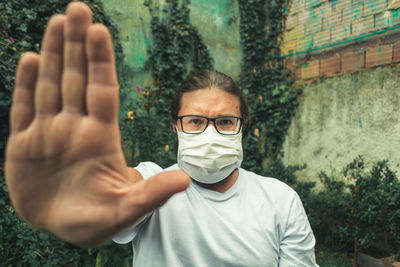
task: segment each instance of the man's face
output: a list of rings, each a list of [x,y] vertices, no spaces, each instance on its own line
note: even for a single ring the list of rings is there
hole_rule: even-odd
[[[178,113],[178,116],[189,115],[200,115],[211,118],[219,116],[234,116],[241,117],[240,106],[240,102],[238,97],[218,88],[213,87],[211,88],[201,89],[189,92],[183,94],[181,100],[181,107]],[[175,126],[177,126],[179,131],[182,131],[180,124],[173,126],[175,132]]]

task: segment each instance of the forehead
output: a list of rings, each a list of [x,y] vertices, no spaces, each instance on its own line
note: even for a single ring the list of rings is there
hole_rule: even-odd
[[[209,117],[214,117],[222,115],[230,115],[241,116],[240,109],[240,104],[239,97],[223,90],[217,87],[212,87],[208,88],[200,89],[194,91],[183,93],[180,103],[180,109],[178,113],[179,116],[184,115],[201,115]]]

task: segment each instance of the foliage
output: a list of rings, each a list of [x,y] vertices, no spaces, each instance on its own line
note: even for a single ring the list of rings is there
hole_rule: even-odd
[[[174,0],[167,1],[161,10],[158,1],[145,0],[144,4],[148,7],[151,16],[152,46],[148,51],[150,56],[146,64],[146,69],[151,72],[154,81],[152,87],[143,88],[138,87],[137,104],[128,103],[124,110],[123,114],[134,114],[134,116],[123,117],[121,121],[121,129],[126,152],[131,154],[129,164],[136,164],[141,161],[154,161],[165,167],[175,162],[174,140],[168,116],[170,109],[170,101],[180,84],[188,75],[201,69],[208,69],[212,68],[213,61],[196,28],[191,25],[189,17],[190,11],[189,7],[190,1],[186,0],[182,1]],[[127,95],[128,91],[121,94]]]
[[[353,247],[353,240],[348,230],[351,225],[349,221],[349,216],[350,200],[351,196],[346,189],[346,184],[335,172],[330,176],[324,172],[320,172],[319,178],[323,186],[323,190],[318,192],[313,192],[306,201],[309,205],[306,208],[310,223],[314,231],[318,243],[339,250],[351,251]]]
[[[298,104],[297,97],[301,90],[295,90],[290,86],[292,82],[285,71],[283,63],[280,57],[280,39],[284,29],[284,22],[289,1],[285,0],[270,1],[262,0],[247,1],[243,0],[238,0],[240,13],[240,32],[243,55],[239,85],[247,97],[251,115],[250,126],[250,134],[245,148],[246,158],[244,167],[261,174],[263,160],[267,158],[268,164],[275,160],[278,156],[292,117]]]
[[[350,212],[354,221],[352,233],[357,245],[366,252],[370,251],[379,256],[388,256],[384,253],[394,254],[400,252],[400,182],[395,173],[389,168],[387,160],[376,162],[370,171],[366,171],[363,158],[360,156],[347,166],[344,171],[344,175],[352,182],[349,186],[350,192],[352,196]]]
[[[128,247],[109,245],[99,249],[85,250],[61,241],[50,235],[32,229],[18,218],[10,204],[4,178],[3,166],[5,145],[9,130],[8,118],[14,81],[14,75],[18,60],[22,53],[29,51],[40,51],[40,43],[46,23],[52,14],[64,12],[66,6],[70,0],[28,1],[11,0],[0,2],[0,101],[0,163],[0,266],[88,266],[125,265],[131,261],[131,253]],[[100,1],[89,0],[84,1],[92,8],[94,21],[103,23],[109,28],[113,38],[120,84],[123,88],[126,84],[121,74],[127,70],[123,64],[123,55],[116,27],[106,14]],[[115,255],[111,258],[106,255]]]
[[[324,247],[319,247],[317,246],[315,251],[316,261],[320,267],[352,267],[353,265],[352,257],[349,254],[341,252],[335,249],[332,249]]]
[[[323,191],[313,193],[308,200],[310,204],[307,211],[318,241],[326,246],[349,251],[353,248],[374,256],[378,258],[400,253],[400,182],[395,173],[391,171],[386,160],[374,163],[370,170],[366,170],[364,160],[360,155],[339,174],[328,175],[324,173],[320,174],[321,183],[325,186]]]

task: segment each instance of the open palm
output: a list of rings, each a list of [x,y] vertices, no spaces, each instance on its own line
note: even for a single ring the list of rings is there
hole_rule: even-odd
[[[100,243],[134,222],[146,213],[162,204],[173,194],[185,189],[189,182],[189,178],[181,172],[168,172],[156,176],[147,181],[131,182],[121,148],[118,124],[118,85],[110,35],[104,26],[91,23],[90,9],[82,3],[69,4],[66,15],[56,15],[51,18],[46,30],[40,55],[28,52],[20,60],[16,76],[16,82],[11,113],[11,134],[8,142],[6,156],[6,179],[12,202],[20,216],[36,228],[47,230],[61,238],[79,245],[91,245]]]

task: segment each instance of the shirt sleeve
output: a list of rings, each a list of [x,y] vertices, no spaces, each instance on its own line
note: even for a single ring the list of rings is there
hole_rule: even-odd
[[[315,251],[314,253],[315,239],[313,233],[303,206],[297,192],[294,196],[290,206],[286,228],[283,235],[280,246],[280,254],[279,256],[280,260],[279,267],[311,267],[318,266],[315,260]]]
[[[126,229],[125,229],[113,237],[112,240],[116,243],[121,244],[125,244],[133,240],[136,235],[141,224],[146,221],[146,219],[150,217],[152,213],[151,211],[150,213],[146,214],[130,227]],[[143,162],[134,168],[142,175],[142,176],[144,180],[146,180],[155,175],[163,171],[163,169],[158,165],[152,162]]]

